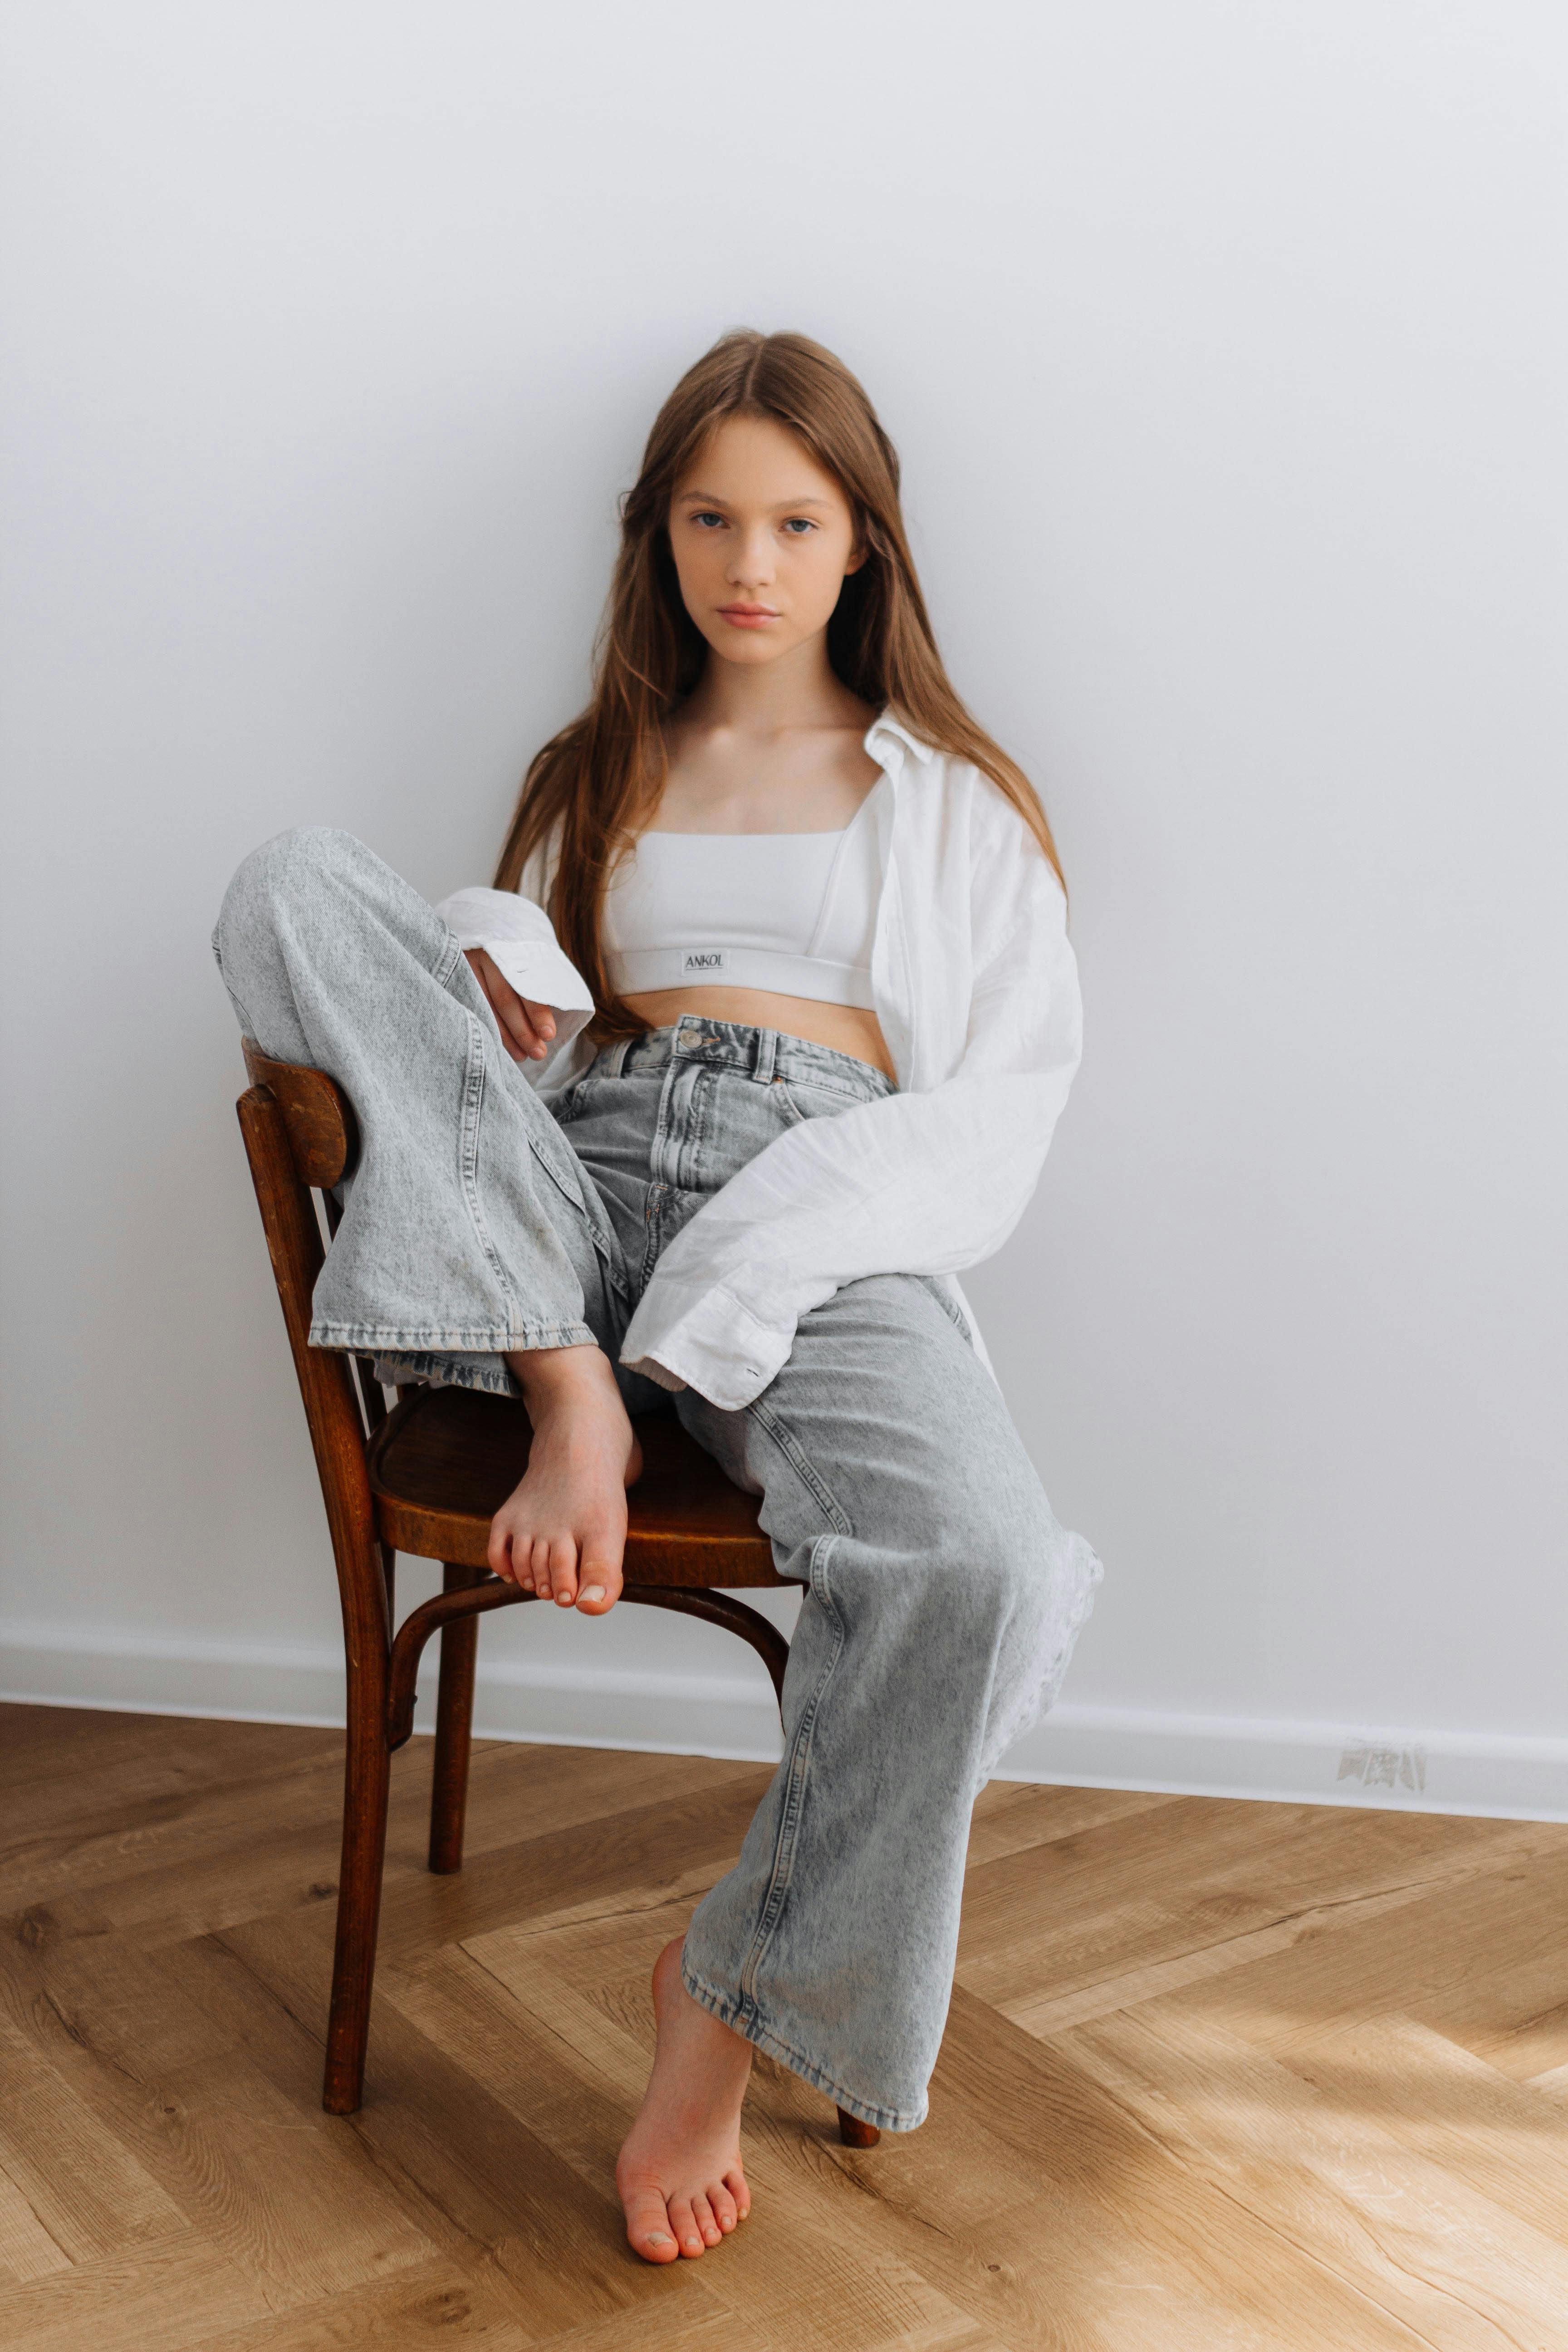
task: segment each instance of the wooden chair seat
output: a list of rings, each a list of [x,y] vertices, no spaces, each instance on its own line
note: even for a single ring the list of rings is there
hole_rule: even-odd
[[[489,1522],[526,1470],[531,1432],[521,1402],[485,1392],[441,1387],[417,1390],[398,1404],[372,1437],[370,1471],[379,1536],[396,1550],[475,1568],[486,1567]],[[706,1588],[778,1587],[784,1582],[773,1568],[771,1543],[758,1528],[758,1499],[731,1486],[670,1412],[639,1416],[636,1425],[645,1466],[630,1495],[625,1571],[628,1583]]]

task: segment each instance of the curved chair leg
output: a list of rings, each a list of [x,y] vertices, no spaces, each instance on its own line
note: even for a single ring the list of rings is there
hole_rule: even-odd
[[[477,1618],[472,1614],[447,1619],[440,1633],[440,1657],[428,1856],[429,1870],[437,1874],[454,1874],[462,1867],[478,1633]],[[452,1563],[444,1564],[444,1591],[466,1591],[482,1580],[486,1571]]]
[[[839,2107],[837,2111],[840,2139],[847,2147],[860,2148],[874,2147],[879,2144],[881,2134],[879,2128],[868,2124]]]
[[[342,2116],[357,2112],[362,2100],[377,1937],[387,1821],[390,1753],[385,1736],[383,1677],[377,1674],[368,1694],[351,1681],[341,1873],[322,2101],[326,2112]]]

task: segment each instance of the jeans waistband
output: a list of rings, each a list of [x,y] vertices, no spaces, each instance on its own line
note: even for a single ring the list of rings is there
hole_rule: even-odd
[[[868,1099],[897,1093],[896,1084],[872,1065],[839,1051],[769,1029],[684,1014],[677,1024],[605,1047],[593,1066],[595,1075],[616,1076],[661,1071],[676,1060],[696,1062],[759,1080],[825,1084]]]

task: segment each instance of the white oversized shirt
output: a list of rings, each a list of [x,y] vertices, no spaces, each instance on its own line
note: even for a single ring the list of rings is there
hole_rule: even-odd
[[[863,740],[891,785],[878,796],[881,884],[871,961],[871,992],[900,1091],[789,1129],[737,1172],[687,1224],[662,1255],[625,1336],[620,1360],[670,1390],[690,1385],[723,1410],[749,1405],[788,1360],[799,1319],[852,1280],[892,1271],[938,1276],[962,1307],[955,1273],[991,1255],[1011,1234],[1031,1196],[1081,1053],[1080,999],[1061,885],[1017,813],[974,765],[932,749],[884,712]],[[595,1009],[584,982],[559,947],[545,912],[552,857],[547,845],[531,859],[517,894],[469,887],[437,909],[465,948],[483,947],[520,994],[558,1011],[558,1035],[548,1058],[530,1072],[545,1095],[572,1082],[592,1057],[580,1034]]]

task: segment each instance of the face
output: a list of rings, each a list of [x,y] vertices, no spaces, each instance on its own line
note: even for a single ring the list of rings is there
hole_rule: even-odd
[[[865,554],[856,547],[854,514],[841,488],[789,431],[770,418],[733,417],[717,427],[675,489],[668,519],[669,538],[686,609],[715,653],[727,661],[751,666],[765,665],[825,632],[846,575],[860,568]]]

